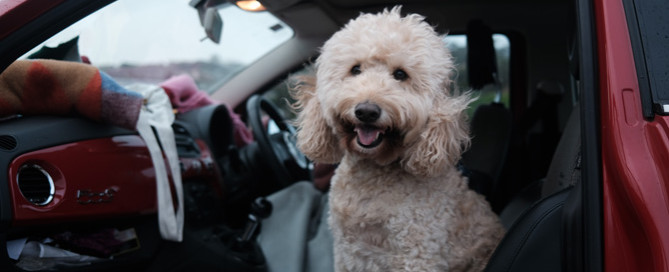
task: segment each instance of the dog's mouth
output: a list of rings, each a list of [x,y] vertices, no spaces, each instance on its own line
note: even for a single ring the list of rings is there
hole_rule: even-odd
[[[370,125],[366,125],[356,125],[353,131],[357,134],[356,140],[358,145],[364,148],[370,149],[379,146],[383,141],[386,130]]]

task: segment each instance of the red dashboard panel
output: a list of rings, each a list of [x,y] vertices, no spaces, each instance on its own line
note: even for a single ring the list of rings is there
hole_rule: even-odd
[[[65,144],[23,154],[12,161],[9,170],[9,184],[13,207],[13,225],[27,225],[48,222],[95,218],[108,218],[123,215],[152,213],[156,211],[156,195],[155,174],[149,153],[142,138],[135,135],[125,135]],[[29,202],[20,191],[17,179],[19,169],[26,165],[35,165],[50,175],[55,189],[53,199],[47,204],[41,206]]]

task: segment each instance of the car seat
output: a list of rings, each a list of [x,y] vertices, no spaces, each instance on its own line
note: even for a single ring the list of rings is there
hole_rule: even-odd
[[[512,117],[510,111],[502,104],[494,102],[489,104],[478,106],[470,122],[470,132],[472,136],[470,149],[462,155],[462,162],[467,169],[471,188],[485,196],[490,200],[491,194],[496,187],[505,162],[509,144],[511,137]]]
[[[509,143],[511,139],[512,118],[510,110],[499,102],[501,95],[501,88],[497,74],[497,62],[491,28],[486,25],[480,20],[472,20],[467,27],[467,68],[469,84],[474,90],[479,90],[488,85],[494,85],[498,91],[496,101],[489,104],[484,104],[477,107],[470,121],[470,132],[472,136],[470,149],[462,155],[462,165],[464,175],[468,177],[470,188],[485,196],[491,202],[491,195],[496,187],[505,162]]]
[[[572,112],[552,159],[546,178],[531,184],[518,194],[504,209],[500,215],[503,224],[507,229],[507,233],[493,254],[487,266],[485,271],[562,271],[563,260],[562,256],[563,240],[563,209],[574,186],[580,179],[580,123],[578,105]]]

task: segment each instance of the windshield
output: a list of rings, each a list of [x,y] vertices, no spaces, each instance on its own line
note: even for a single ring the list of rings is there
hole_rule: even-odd
[[[191,7],[188,0],[123,0],[113,3],[64,30],[22,57],[44,57],[37,52],[45,46],[52,48],[74,45],[74,49],[78,51],[77,57],[87,61],[109,74],[122,84],[137,82],[157,84],[175,75],[188,74],[195,80],[199,88],[210,93],[214,91],[237,73],[273,49],[293,36],[293,31],[286,25],[268,12],[248,12],[228,3],[219,6],[219,13],[223,21],[223,30],[219,45],[207,38],[198,16],[197,10]],[[78,41],[68,42],[77,37]],[[63,48],[64,52],[72,48]]]

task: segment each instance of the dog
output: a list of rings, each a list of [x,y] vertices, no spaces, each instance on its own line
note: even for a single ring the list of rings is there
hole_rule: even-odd
[[[468,93],[458,94],[449,90],[454,67],[452,58],[441,36],[418,14],[401,15],[400,6],[374,14],[362,14],[348,23],[322,46],[320,56],[316,59],[314,75],[303,78],[293,90],[297,115],[297,145],[309,158],[318,163],[339,163],[331,182],[329,201],[330,209],[329,222],[334,240],[335,271],[481,271],[484,267],[505,232],[500,221],[483,196],[469,189],[466,179],[455,166],[470,142],[465,111],[473,99]]]

